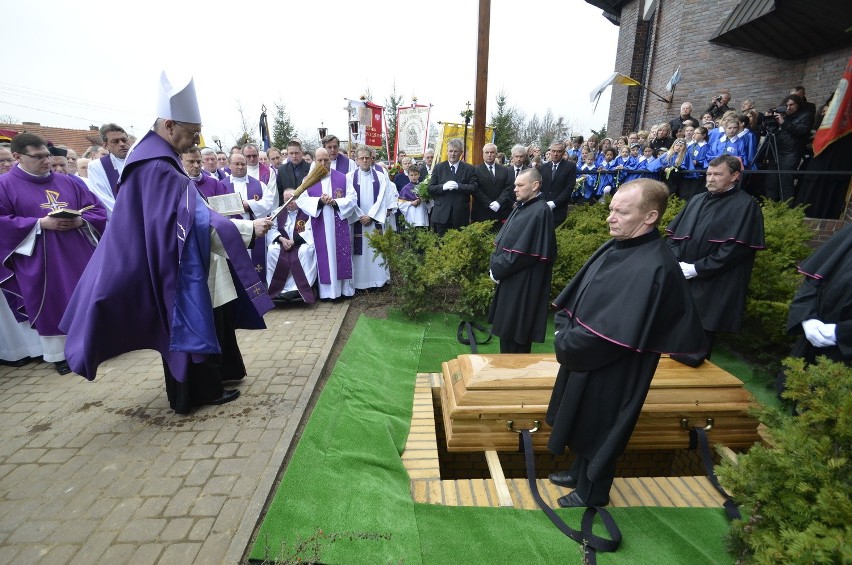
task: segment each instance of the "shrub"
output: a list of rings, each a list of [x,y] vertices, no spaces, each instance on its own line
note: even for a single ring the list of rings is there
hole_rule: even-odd
[[[796,404],[799,415],[793,416],[766,407],[758,409],[758,416],[767,427],[772,438],[772,446],[755,445],[746,455],[740,455],[736,463],[726,460],[717,469],[722,481],[749,514],[748,519],[733,521],[727,542],[728,550],[741,563],[849,563],[852,559],[852,548],[849,541],[852,524],[852,502],[849,497],[852,481],[852,368],[820,357],[816,365],[806,367],[801,359],[786,359],[788,391],[782,396]]]

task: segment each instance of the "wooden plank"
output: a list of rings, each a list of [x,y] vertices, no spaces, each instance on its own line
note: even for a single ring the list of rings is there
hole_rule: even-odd
[[[623,486],[617,478],[613,483],[610,492],[610,506],[615,507],[625,507],[629,506],[629,504],[622,489]]]
[[[623,478],[615,478],[614,483],[615,485],[617,483],[624,500],[626,506],[642,506],[644,505],[639,495],[635,490],[632,485]]]
[[[537,508],[537,505],[534,500],[525,479],[511,479],[509,485],[510,483],[511,490],[516,507],[528,510]]]
[[[668,495],[664,488],[660,488],[660,485],[655,482],[652,477],[641,477],[639,480],[642,485],[654,501],[653,506],[664,507],[671,507],[676,506],[672,500]]]
[[[496,451],[486,451],[485,454],[490,474],[495,486],[497,499],[499,506],[506,507],[514,506],[512,500],[506,481],[498,455]]]
[[[649,477],[648,479],[655,482],[659,488],[671,502],[673,507],[688,507],[692,506],[685,496],[680,491],[677,484],[668,477]]]
[[[700,502],[700,507],[721,507],[722,501],[716,499],[715,491],[705,477],[681,477],[683,483],[688,486],[690,490]]]

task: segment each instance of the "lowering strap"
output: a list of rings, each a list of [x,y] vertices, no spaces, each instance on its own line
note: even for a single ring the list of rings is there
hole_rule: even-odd
[[[459,343],[470,346],[473,354],[478,353],[477,345],[489,344],[493,336],[490,329],[474,322],[464,321],[460,321],[457,330],[457,339]],[[482,340],[477,340],[474,331],[487,332],[487,337]],[[463,333],[467,335],[463,338]]]
[[[622,535],[615,521],[607,510],[601,507],[587,507],[582,517],[581,524],[581,530],[575,530],[568,526],[542,498],[538,490],[533,449],[530,429],[518,430],[521,441],[521,447],[524,453],[526,463],[528,484],[532,495],[538,505],[553,523],[562,533],[583,546],[584,562],[590,565],[596,565],[596,552],[613,552],[617,550],[622,540]],[[611,539],[602,538],[592,533],[595,515],[599,515],[604,526]]]
[[[725,490],[719,482],[714,470],[713,461],[711,452],[705,429],[698,427],[689,428],[690,444],[690,449],[694,449],[698,447],[707,478],[718,492],[725,498],[724,507],[729,520],[741,519],[740,507]]]

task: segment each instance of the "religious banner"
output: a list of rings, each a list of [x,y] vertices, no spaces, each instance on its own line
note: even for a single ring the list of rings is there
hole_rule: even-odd
[[[372,147],[380,147],[382,143],[383,121],[384,108],[381,106],[368,101],[358,100],[348,100],[349,121],[352,128],[351,130],[353,143],[360,145],[366,145]]]
[[[839,83],[819,128],[814,135],[813,143],[814,155],[818,155],[830,144],[844,136],[852,133],[852,90],[849,85],[852,81],[852,57],[850,57],[843,75]]]
[[[465,140],[465,124],[442,122],[442,133],[438,140],[437,148],[435,148],[436,162],[447,160],[447,152],[446,147],[449,140],[454,138],[458,138],[465,141],[465,154],[463,160],[468,163],[473,163],[473,156],[476,150],[473,146],[473,125],[467,125],[467,139]],[[494,129],[490,126],[486,126],[485,131],[485,139],[486,143],[493,142],[494,136]],[[477,151],[481,151],[481,146]]]
[[[408,157],[421,158],[425,151],[428,134],[430,106],[414,105],[399,108],[397,118],[397,127],[394,152],[394,162],[398,161],[398,151],[404,151]]]

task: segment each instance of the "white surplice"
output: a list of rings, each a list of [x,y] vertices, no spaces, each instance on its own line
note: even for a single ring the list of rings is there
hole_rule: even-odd
[[[389,224],[388,210],[396,210],[398,194],[396,188],[390,181],[387,175],[376,174],[379,184],[379,194],[374,197],[373,176],[373,170],[366,172],[358,168],[347,175],[347,189],[355,193],[354,181],[357,174],[360,187],[360,204],[349,217],[350,224],[355,225],[359,220],[359,216],[368,215],[373,221],[370,225],[362,226],[363,240],[362,255],[356,255],[353,247],[353,267],[354,285],[356,289],[378,288],[383,286],[390,280],[389,270],[381,264],[384,259],[380,256],[373,258],[374,251],[368,240],[367,235],[374,232],[376,222],[381,223],[384,229],[393,229],[394,224]]]
[[[266,235],[267,251],[267,286],[271,285],[273,276],[281,251],[281,245],[275,241],[282,235],[288,239],[292,239],[294,234],[296,218],[298,210],[290,212],[281,212],[288,214],[284,228],[287,233],[283,234],[277,229],[277,225],[273,226]],[[299,260],[308,282],[312,286],[317,280],[317,260],[314,245],[313,234],[310,219],[306,223],[304,231],[298,234],[306,241],[297,248]],[[291,272],[281,293],[299,290]]]

